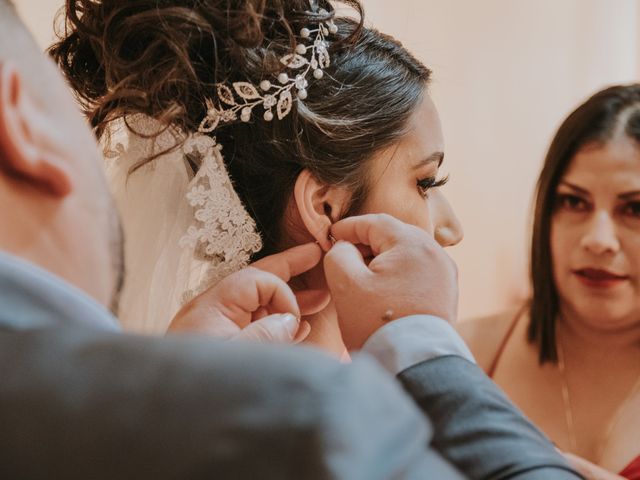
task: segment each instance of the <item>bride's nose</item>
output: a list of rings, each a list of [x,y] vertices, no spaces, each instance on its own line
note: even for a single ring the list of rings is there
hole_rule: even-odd
[[[443,247],[447,247],[457,245],[464,237],[462,226],[449,203],[440,191],[438,196],[437,207],[434,217],[434,236],[437,242]]]

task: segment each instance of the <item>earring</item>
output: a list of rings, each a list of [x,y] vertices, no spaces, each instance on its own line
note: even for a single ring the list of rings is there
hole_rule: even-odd
[[[333,235],[329,233],[328,236],[329,241],[331,242],[332,246],[336,244],[337,241]]]

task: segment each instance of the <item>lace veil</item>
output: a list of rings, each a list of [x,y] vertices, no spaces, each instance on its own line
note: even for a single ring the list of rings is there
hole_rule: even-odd
[[[228,275],[247,265],[252,253],[259,251],[262,245],[253,220],[247,213],[234,189],[223,160],[220,147],[212,135],[218,126],[235,121],[248,122],[262,113],[262,119],[267,122],[284,118],[291,110],[294,101],[307,99],[310,78],[320,81],[330,63],[327,37],[339,30],[327,10],[317,8],[317,2],[310,0],[308,7],[319,16],[318,23],[301,29],[294,50],[279,59],[285,69],[271,80],[264,79],[257,85],[244,81],[217,85],[213,97],[206,100],[207,112],[196,133],[184,133],[175,128],[165,128],[155,120],[142,115],[135,115],[122,122],[113,126],[105,137],[104,153],[107,164],[106,170],[122,219],[125,235],[125,262],[127,273],[121,301],[120,319],[128,330],[162,334],[183,302]],[[134,171],[139,162],[150,158],[155,158]]]
[[[121,218],[125,235],[125,253],[126,279],[120,305],[120,319],[125,329],[143,333],[163,333],[175,314],[186,300],[248,264],[251,254],[260,250],[261,241],[253,221],[244,208],[233,187],[220,153],[221,148],[212,137],[199,133],[186,134],[174,128],[166,129],[155,120],[142,115],[136,115],[126,120],[136,134],[122,122],[113,125],[103,144],[107,175]],[[132,171],[141,160],[158,155],[156,159]]]

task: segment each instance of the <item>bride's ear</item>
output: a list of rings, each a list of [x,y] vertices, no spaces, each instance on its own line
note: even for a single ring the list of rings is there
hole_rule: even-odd
[[[297,208],[302,221],[307,230],[315,239],[324,251],[328,251],[331,247],[329,235],[331,225],[339,219],[340,215],[345,209],[349,197],[346,187],[329,186],[320,182],[309,170],[305,169],[299,174],[294,187],[294,196]]]

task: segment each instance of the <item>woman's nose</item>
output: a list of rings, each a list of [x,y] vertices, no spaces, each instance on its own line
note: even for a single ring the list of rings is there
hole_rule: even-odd
[[[601,255],[605,253],[616,253],[620,248],[620,244],[616,232],[615,223],[607,211],[597,211],[591,219],[586,231],[581,240],[581,247],[596,255]]]
[[[438,200],[438,208],[434,220],[434,236],[437,242],[443,247],[447,247],[456,245],[462,240],[464,235],[461,224],[451,206],[443,195]]]

